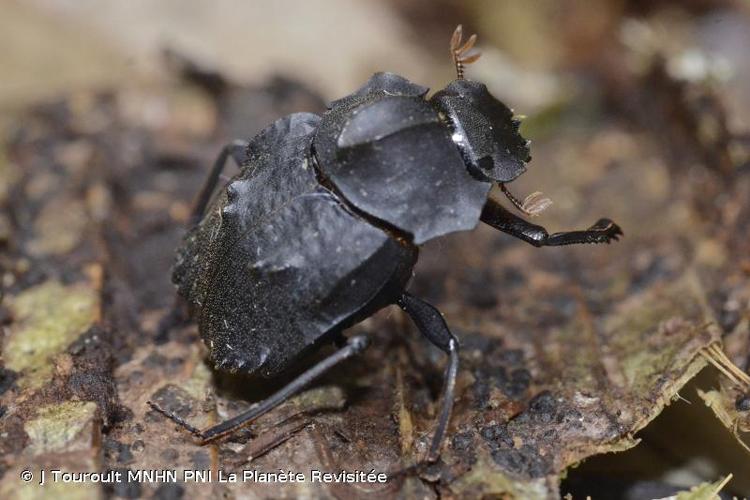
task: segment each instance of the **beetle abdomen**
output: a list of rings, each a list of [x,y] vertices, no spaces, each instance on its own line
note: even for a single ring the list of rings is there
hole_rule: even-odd
[[[249,158],[241,173],[230,182],[204,219],[187,237],[179,253],[174,279],[183,295],[193,304],[202,335],[217,366],[228,371],[259,372],[267,376],[276,374],[330,331],[343,327],[394,300],[409,278],[416,250],[393,239],[385,232],[349,211],[335,195],[319,185],[309,155],[312,136],[320,118],[309,114],[295,114],[281,119],[251,140]]]

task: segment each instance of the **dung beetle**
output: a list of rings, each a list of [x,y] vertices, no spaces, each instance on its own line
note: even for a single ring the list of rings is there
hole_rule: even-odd
[[[463,79],[463,67],[479,57],[467,53],[477,39],[475,35],[462,45],[460,25],[451,40],[451,52],[458,78],[427,99],[428,89],[393,73],[378,73],[352,94],[332,102],[323,116],[299,112],[279,119],[248,141],[236,141],[223,148],[196,200],[191,227],[178,251],[173,279],[197,323],[216,369],[273,378],[306,353],[332,341],[340,348],[307,370],[279,391],[238,416],[201,431],[175,415],[149,403],[206,443],[232,432],[286,400],[336,364],[363,351],[370,343],[364,334],[345,339],[341,332],[389,305],[400,305],[425,337],[448,355],[440,413],[426,460],[437,460],[453,406],[459,344],[436,307],[405,291],[422,244],[446,234],[473,229],[480,221],[538,247],[585,243],[609,243],[623,233],[610,219],[601,219],[587,230],[549,234],[543,227],[529,223],[487,196],[493,184],[498,183],[513,205],[531,216],[548,204],[534,195],[521,202],[504,186],[523,173],[530,158],[528,142],[520,134],[511,110],[491,95],[484,84]],[[212,194],[229,157],[241,167],[211,203]]]

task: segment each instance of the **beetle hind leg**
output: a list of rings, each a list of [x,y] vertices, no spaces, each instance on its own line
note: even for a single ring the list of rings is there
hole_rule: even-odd
[[[433,344],[445,352],[449,356],[449,361],[445,371],[441,401],[442,399],[441,409],[437,421],[437,426],[426,458],[427,462],[435,462],[439,457],[441,448],[446,436],[446,431],[452,412],[455,394],[455,387],[459,364],[459,346],[457,338],[452,334],[440,312],[432,305],[405,292],[396,303],[409,315],[422,334]]]
[[[149,406],[181,426],[199,439],[201,444],[207,444],[231,433],[250,423],[255,419],[271,410],[299,392],[306,386],[333,367],[343,361],[364,351],[369,346],[369,338],[363,335],[358,335],[348,339],[346,345],[307,370],[278,391],[272,395],[252,406],[246,411],[230,419],[203,430],[197,429],[178,416],[159,407],[155,403],[148,401]]]

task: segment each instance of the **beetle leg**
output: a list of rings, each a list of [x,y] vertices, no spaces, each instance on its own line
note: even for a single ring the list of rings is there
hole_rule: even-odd
[[[255,419],[271,410],[297,393],[314,380],[337,364],[363,351],[369,344],[369,339],[363,335],[358,335],[350,338],[344,347],[340,349],[310,368],[277,392],[264,400],[254,405],[246,411],[221,423],[203,430],[198,430],[176,415],[161,408],[153,402],[148,401],[149,406],[181,426],[199,439],[201,445],[209,443],[229,434],[248,424]]]
[[[228,158],[231,157],[239,167],[244,160],[246,150],[249,144],[246,140],[235,140],[223,147],[215,161],[207,178],[197,197],[191,212],[190,223],[191,226],[199,222],[203,215],[218,181],[221,173],[225,168]]]
[[[533,224],[512,213],[506,209],[495,200],[489,199],[484,207],[480,219],[487,224],[503,232],[527,242],[536,247],[547,246],[556,246],[587,243],[609,243],[613,240],[617,241],[623,233],[620,227],[609,219],[603,218],[586,230],[571,231],[554,233],[550,235],[544,227]]]
[[[432,305],[405,292],[396,303],[407,313],[420,331],[430,342],[445,352],[449,357],[449,361],[445,371],[442,395],[442,407],[438,418],[437,425],[427,457],[427,462],[435,462],[439,456],[453,408],[455,387],[459,364],[459,346],[457,338],[450,331],[441,313]]]

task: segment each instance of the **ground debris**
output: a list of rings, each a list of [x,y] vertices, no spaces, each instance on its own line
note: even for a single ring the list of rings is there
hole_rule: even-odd
[[[7,278],[8,335],[4,343],[2,382],[3,430],[9,437],[1,448],[8,479],[31,453],[62,463],[84,456],[83,464],[94,469],[210,469],[251,467],[256,470],[357,469],[396,472],[414,464],[427,452],[443,356],[426,346],[400,313],[387,310],[355,327],[374,336],[374,345],[361,361],[340,366],[307,391],[220,444],[201,447],[145,404],[151,399],[201,428],[241,411],[283,383],[223,375],[208,367],[195,325],[183,324],[163,333],[157,326],[175,302],[169,271],[191,199],[227,130],[255,131],[288,109],[267,96],[297,96],[312,108],[324,102],[304,86],[291,80],[274,80],[262,87],[247,88],[210,78],[211,71],[194,69],[191,83],[158,90],[83,94],[31,109],[9,137],[13,188],[8,190],[10,253],[2,256]],[[441,461],[419,476],[404,478],[377,492],[385,496],[546,498],[558,496],[561,477],[572,466],[593,455],[627,449],[638,444],[637,432],[648,425],[706,363],[700,351],[719,342],[722,332],[714,321],[710,282],[694,248],[700,245],[681,236],[692,227],[682,211],[691,200],[669,199],[669,185],[657,182],[642,191],[621,188],[640,185],[644,176],[669,177],[664,161],[649,143],[616,159],[596,156],[596,165],[611,165],[604,180],[593,178],[585,161],[558,170],[530,168],[527,179],[561,187],[549,223],[570,225],[606,210],[625,228],[626,239],[612,246],[537,250],[481,228],[426,247],[411,288],[441,308],[462,344],[456,408]],[[159,125],[149,124],[131,110],[162,102],[176,92],[209,108],[205,123],[185,129],[170,113]],[[614,138],[635,145],[641,140],[618,123],[591,136],[571,131],[559,145],[535,150],[538,164],[573,151],[595,152]],[[338,497],[364,494],[348,487],[307,485],[204,485],[213,496],[250,489],[258,497]],[[145,485],[116,494],[155,494],[158,485]],[[65,433],[55,433],[50,414],[70,424]],[[736,363],[743,348],[726,342],[730,358]],[[722,249],[740,246],[712,234]],[[62,215],[58,206],[72,200],[74,210]],[[48,229],[62,224],[72,227],[66,235]],[[52,330],[54,343],[37,340]],[[237,99],[247,102],[244,108],[226,104]],[[80,448],[80,433],[93,438]]]

